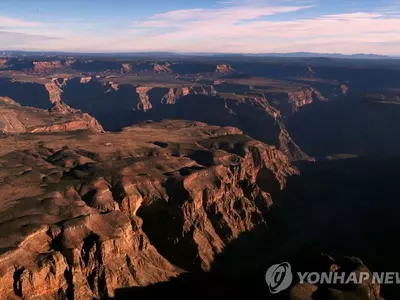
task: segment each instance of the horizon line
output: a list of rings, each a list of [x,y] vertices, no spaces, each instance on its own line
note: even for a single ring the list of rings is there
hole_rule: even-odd
[[[291,55],[295,54],[302,55],[300,54],[322,56],[327,55],[350,56],[364,56],[389,57],[400,57],[400,54],[396,55],[385,54],[369,53],[357,53],[346,54],[338,52],[309,52],[305,51],[291,52],[205,52],[185,51],[181,52],[177,51],[164,51],[160,50],[154,51],[150,50],[146,51],[112,51],[77,51],[55,50],[22,50],[16,49],[10,50],[0,49],[0,53],[11,52],[39,53],[70,54],[143,54],[158,53],[163,54],[194,55],[279,55]]]

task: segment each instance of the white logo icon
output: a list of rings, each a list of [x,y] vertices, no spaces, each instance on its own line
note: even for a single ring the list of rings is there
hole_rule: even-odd
[[[274,265],[270,267],[266,273],[265,278],[267,284],[268,284],[270,292],[273,294],[276,294],[288,288],[291,284],[293,279],[293,275],[291,271],[291,267],[289,263],[285,262],[283,263]]]

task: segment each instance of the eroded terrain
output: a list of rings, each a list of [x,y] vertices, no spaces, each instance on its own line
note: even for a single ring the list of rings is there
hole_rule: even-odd
[[[173,293],[178,299],[191,293],[194,299],[248,296],[250,292],[273,299],[382,299],[395,299],[399,292],[396,286],[381,286],[367,282],[354,286],[300,285],[296,282],[284,293],[275,297],[269,294],[264,278],[266,269],[273,263],[289,260],[296,270],[350,270],[394,271],[400,267],[397,257],[399,248],[390,241],[399,233],[396,213],[399,208],[395,200],[399,143],[398,135],[399,71],[396,60],[393,64],[347,60],[315,59],[288,60],[215,58],[147,59],[92,59],[80,57],[53,57],[49,58],[3,58],[0,63],[0,299],[145,299]]]

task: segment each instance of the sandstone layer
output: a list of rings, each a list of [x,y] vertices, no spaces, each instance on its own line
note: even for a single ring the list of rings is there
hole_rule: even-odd
[[[50,102],[54,104],[54,103],[62,101],[61,100],[61,96],[63,92],[62,88],[58,85],[56,80],[54,80],[50,82],[45,84],[45,87],[49,95]]]
[[[185,271],[209,270],[215,257],[242,232],[268,224],[268,210],[285,186],[287,178],[297,173],[283,154],[275,148],[249,138],[236,128],[209,126],[203,123],[183,121],[165,121],[129,127],[120,133],[75,133],[26,135],[23,139],[17,136],[1,137],[0,150],[0,191],[2,198],[0,205],[0,239],[2,246],[0,254],[0,299],[80,299],[113,297],[116,289],[139,286],[165,281]]]
[[[33,64],[34,65],[33,72],[38,74],[47,73],[54,71],[55,69],[59,69],[62,68],[62,64],[61,61],[34,61]]]
[[[0,97],[0,133],[12,134],[17,133],[59,132],[81,130],[89,129],[95,132],[102,132],[104,131],[102,127],[95,118],[87,114],[71,108],[64,103],[60,102],[56,102],[50,111],[21,106],[8,97]]]

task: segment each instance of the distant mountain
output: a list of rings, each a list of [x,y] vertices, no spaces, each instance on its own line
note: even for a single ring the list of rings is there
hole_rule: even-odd
[[[194,52],[188,53],[166,52],[148,51],[150,52],[126,52],[104,53],[99,52],[87,53],[64,52],[60,51],[55,52],[39,51],[4,51],[0,50],[0,57],[29,57],[36,56],[43,57],[66,56],[79,56],[102,57],[160,57],[167,58],[189,56],[226,57],[276,57],[299,58],[341,58],[364,59],[383,59],[400,58],[392,56],[375,54],[365,54],[361,53],[348,55],[339,53],[323,53],[303,52],[281,53],[214,53]]]
[[[247,56],[254,56],[277,57],[292,57],[296,58],[305,57],[310,57],[314,58],[315,57],[338,58],[343,58],[364,59],[382,59],[395,58],[390,56],[385,55],[371,54],[362,54],[364,53],[354,54],[349,55],[338,53],[324,53],[302,52],[294,52],[292,53],[270,53],[248,54],[244,54]]]

